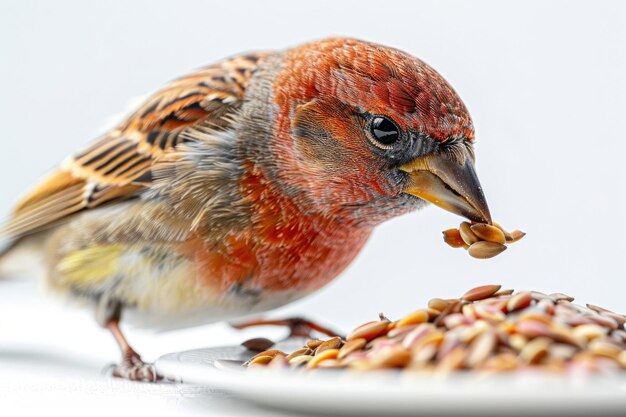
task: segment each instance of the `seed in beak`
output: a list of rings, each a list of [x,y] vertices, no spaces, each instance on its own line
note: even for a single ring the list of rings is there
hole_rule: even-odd
[[[478,223],[470,227],[472,231],[476,236],[482,240],[501,244],[505,244],[506,241],[504,233],[498,228],[494,226],[482,223]]]
[[[480,259],[487,259],[496,256],[505,250],[506,250],[506,246],[502,244],[486,241],[480,241],[470,245],[468,251],[469,255],[475,258]]]

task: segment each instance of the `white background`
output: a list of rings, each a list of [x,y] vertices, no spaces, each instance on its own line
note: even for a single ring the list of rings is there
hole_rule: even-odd
[[[345,34],[404,49],[431,64],[456,88],[470,110],[476,126],[478,170],[494,218],[507,227],[525,229],[527,237],[494,260],[476,260],[441,243],[441,230],[455,226],[461,219],[433,207],[383,224],[351,267],[326,289],[272,315],[304,314],[345,329],[374,317],[380,311],[393,318],[423,305],[429,298],[458,296],[472,286],[496,282],[512,288],[563,292],[625,313],[626,267],[624,263],[626,226],[622,215],[626,206],[623,165],[626,148],[626,3],[614,1],[444,1],[314,1],[303,3],[271,1],[210,2],[206,1],[2,1],[0,8],[0,212],[8,213],[12,203],[47,170],[98,135],[114,114],[123,113],[132,98],[154,90],[168,80],[191,69],[243,51],[283,48],[320,37]],[[36,294],[35,284],[19,282],[0,285],[0,386],[11,404],[28,408],[64,405],[78,383],[83,393],[66,406],[72,408],[89,407],[92,390],[122,392],[128,388],[97,379],[103,364],[118,359],[111,337],[91,323],[91,313],[67,309]],[[264,332],[232,333],[223,324],[156,335],[130,330],[129,337],[149,360],[169,351],[237,341]],[[103,401],[99,411],[140,404],[122,394],[114,394],[118,402]],[[208,408],[229,415],[250,414],[231,405]],[[39,401],[28,401],[27,389],[51,393]],[[162,409],[149,394],[144,409],[154,413]],[[206,413],[202,399],[200,406],[184,411]],[[179,407],[182,401],[175,395],[169,406]]]

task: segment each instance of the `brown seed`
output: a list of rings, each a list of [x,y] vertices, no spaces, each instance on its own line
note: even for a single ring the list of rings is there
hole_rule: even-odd
[[[275,357],[277,355],[281,355],[285,356],[285,353],[280,350],[274,349],[270,349],[272,350],[267,350],[259,353],[252,357],[251,360],[258,357],[264,356],[268,356],[271,358]]]
[[[575,327],[572,331],[573,336],[577,339],[581,341],[587,342],[604,336],[608,333],[608,329],[599,325],[595,324],[584,324]]]
[[[514,289],[502,289],[500,290],[494,294],[494,297],[505,296],[512,295],[514,291]]]
[[[306,347],[310,348],[310,349],[314,350],[320,345],[324,342],[323,341],[318,339],[313,339],[315,340],[310,340],[306,343]]]
[[[511,232],[510,233],[511,239],[506,241],[508,242],[506,243],[514,243],[518,241],[524,237],[527,234],[519,230],[515,230]]]
[[[496,243],[503,244],[506,242],[504,233],[498,228],[491,225],[486,224],[482,223],[478,223],[473,225],[470,227],[473,233],[479,238],[483,240]]]
[[[355,329],[347,336],[346,340],[349,341],[353,339],[359,338],[363,338],[369,341],[373,339],[382,333],[386,330],[390,322],[384,320],[380,321],[370,322],[360,326]]]
[[[287,368],[289,367],[289,363],[285,356],[283,355],[275,355],[268,364],[268,367],[273,368]]]
[[[429,300],[428,305],[429,308],[439,311],[443,311],[448,305],[450,301],[438,298],[434,298]]]
[[[241,345],[251,351],[261,352],[269,349],[274,346],[274,342],[266,338],[255,338],[244,341]]]
[[[474,233],[471,228],[471,227],[470,223],[466,222],[462,222],[459,228],[459,231],[462,239],[466,244],[471,246],[473,244],[479,241],[480,240]]]
[[[492,225],[500,229],[505,236],[505,239],[508,243],[510,239],[511,241],[512,239],[512,238],[509,232],[504,229],[500,224],[496,222],[492,222]]]
[[[531,320],[524,320],[516,324],[516,331],[520,334],[526,337],[530,338],[534,338],[542,336],[548,337],[551,336],[551,332],[549,328],[546,324],[539,321]]]
[[[623,350],[613,344],[603,340],[595,340],[589,344],[589,350],[596,355],[606,357],[617,360],[622,351]]]
[[[465,348],[461,346],[457,346],[444,356],[438,363],[436,367],[436,372],[439,374],[446,374],[453,371],[463,368],[463,366],[467,356],[467,352]]]
[[[476,287],[467,291],[461,298],[466,301],[475,301],[484,299],[489,297],[496,293],[501,287],[500,285],[485,285],[483,286]]]
[[[528,339],[524,336],[520,334],[514,334],[509,337],[509,345],[514,349],[517,351],[521,351],[528,342]]]
[[[538,363],[545,357],[549,350],[551,343],[551,339],[544,337],[540,337],[535,339],[534,339],[524,346],[519,355],[524,362],[528,364],[533,364]]]
[[[342,362],[335,359],[327,359],[317,364],[317,368],[324,369],[336,369],[343,368],[346,366]]]
[[[286,358],[288,361],[296,357],[306,355],[313,355],[313,351],[309,348],[305,347],[296,350],[289,354]]]
[[[247,366],[254,365],[265,365],[267,364],[275,358],[271,356],[262,355],[264,356],[258,356],[251,359],[247,362]]]
[[[448,229],[442,232],[443,238],[445,243],[454,248],[458,248],[463,247],[466,245],[462,238],[458,229]]]
[[[367,340],[363,338],[355,338],[345,343],[341,348],[337,356],[338,359],[342,359],[346,357],[353,352],[361,350],[367,344]]]
[[[307,368],[314,368],[321,362],[325,360],[332,359],[336,359],[339,352],[339,350],[337,349],[328,349],[318,355],[314,356],[311,360],[309,360],[307,364]]]
[[[505,314],[498,309],[494,308],[490,308],[489,306],[483,304],[478,303],[474,304],[474,312],[478,318],[486,320],[490,322],[496,323],[503,322],[506,318]]]
[[[380,351],[373,354],[372,361],[373,365],[380,368],[401,368],[406,366],[410,362],[412,357],[409,351],[400,346],[396,346],[380,350]]]
[[[520,292],[520,293],[513,295],[508,301],[506,306],[508,311],[511,312],[528,307],[532,303],[533,299],[532,295],[528,292]]]
[[[409,325],[418,324],[429,321],[429,313],[425,310],[417,310],[401,319],[397,322],[396,327],[398,328]]]
[[[292,367],[303,366],[308,363],[312,358],[313,360],[313,356],[307,355],[300,355],[302,356],[297,356],[289,360],[289,363]]]
[[[553,293],[548,296],[552,297],[555,301],[566,301],[570,302],[574,301],[574,297],[572,297],[566,294],[560,293]]]
[[[472,244],[468,249],[469,255],[475,258],[480,259],[488,259],[496,256],[506,250],[506,246],[501,244],[487,241],[480,241]]]
[[[343,342],[341,338],[342,337],[334,337],[323,342],[316,348],[315,353],[316,356],[320,354],[322,352],[328,349],[338,349],[342,346]]]
[[[492,352],[496,345],[496,338],[494,332],[486,331],[475,338],[470,345],[468,354],[465,362],[467,366],[471,368],[476,366],[487,358]]]

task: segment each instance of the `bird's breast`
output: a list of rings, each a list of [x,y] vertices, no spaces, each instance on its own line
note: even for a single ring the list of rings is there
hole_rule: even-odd
[[[222,243],[209,245],[199,240],[192,240],[186,245],[186,250],[191,252],[196,272],[196,276],[200,284],[223,296],[259,300],[275,293],[293,292],[304,295],[319,289],[331,281],[347,267],[362,248],[371,233],[370,229],[362,228],[351,230],[344,230],[336,225],[328,225],[327,230],[317,227],[304,227],[292,224],[275,224],[270,228],[261,226],[251,233],[237,233],[226,237]]]

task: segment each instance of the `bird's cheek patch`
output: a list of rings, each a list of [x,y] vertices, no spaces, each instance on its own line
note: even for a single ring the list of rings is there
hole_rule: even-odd
[[[354,115],[347,111],[343,103],[322,103],[317,100],[296,107],[292,121],[292,130],[297,154],[301,162],[308,168],[328,174],[353,171],[355,164],[364,157],[364,149],[354,145],[362,140],[363,133],[358,121],[354,120]]]

